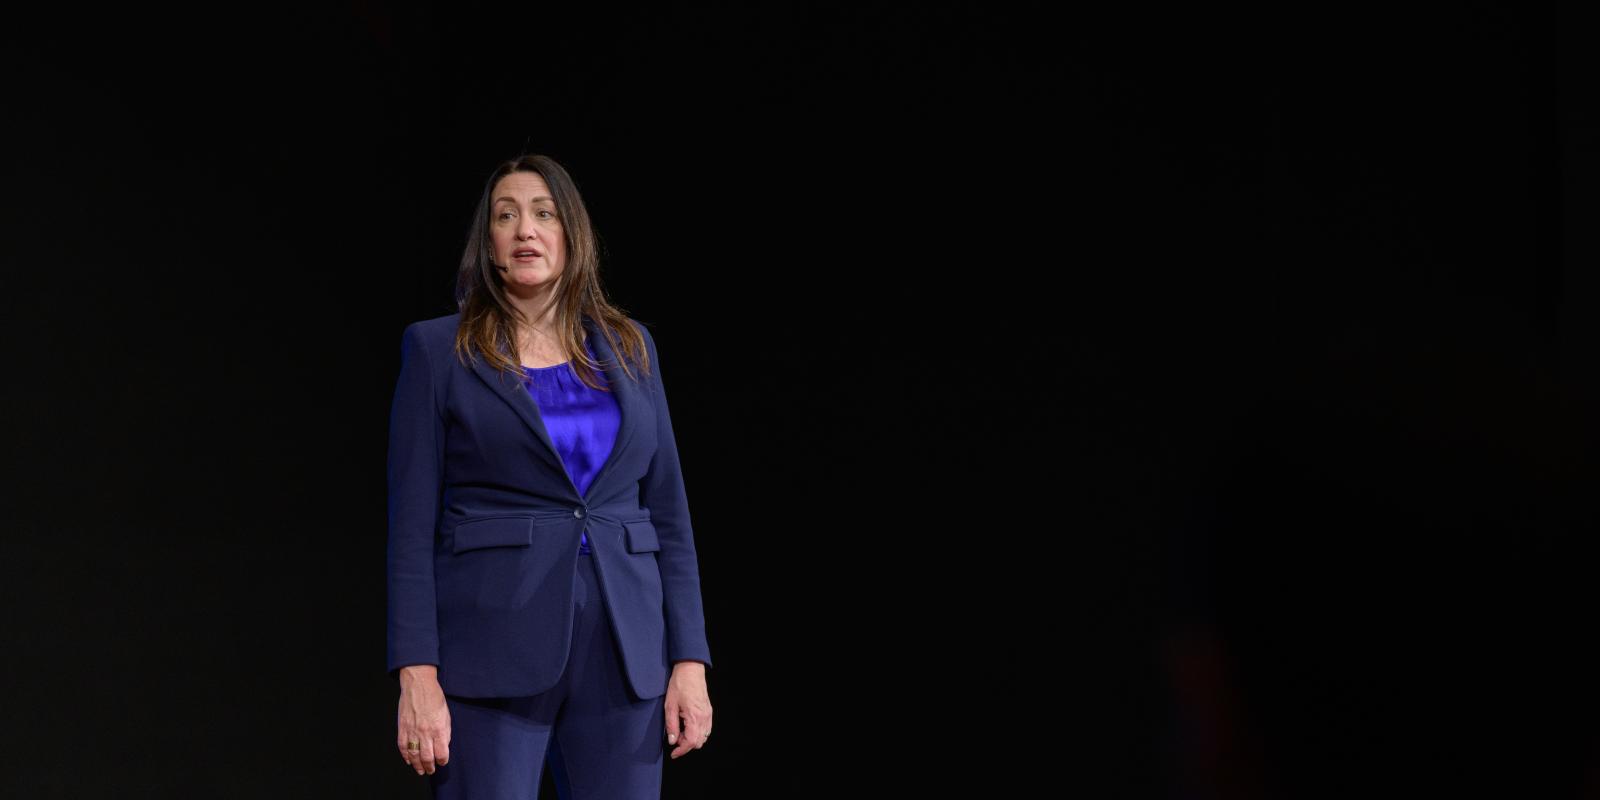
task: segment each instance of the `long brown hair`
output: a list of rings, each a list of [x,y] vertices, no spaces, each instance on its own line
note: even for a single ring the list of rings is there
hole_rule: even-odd
[[[567,260],[557,281],[555,304],[555,332],[571,355],[575,372],[586,385],[604,390],[596,376],[601,367],[587,353],[583,345],[582,318],[590,318],[621,360],[624,373],[633,380],[639,380],[629,368],[630,361],[648,375],[650,364],[642,336],[629,321],[624,310],[607,301],[600,281],[598,242],[587,211],[575,182],[561,165],[545,155],[529,154],[500,163],[487,178],[467,238],[457,278],[456,301],[461,314],[453,351],[465,363],[481,355],[495,368],[527,381],[516,352],[515,333],[517,321],[527,322],[525,315],[509,301],[490,257],[491,195],[498,180],[516,171],[537,172],[549,187],[566,243]]]

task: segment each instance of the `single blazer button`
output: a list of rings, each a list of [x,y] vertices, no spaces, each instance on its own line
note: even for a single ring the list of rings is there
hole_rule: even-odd
[[[585,515],[584,509],[580,508],[575,508],[574,513],[575,517],[579,518],[583,518]]]

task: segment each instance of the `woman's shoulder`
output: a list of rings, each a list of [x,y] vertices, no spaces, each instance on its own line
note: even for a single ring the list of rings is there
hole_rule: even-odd
[[[401,335],[401,351],[403,359],[415,357],[424,359],[430,363],[437,364],[445,354],[452,352],[460,315],[457,313],[448,315],[415,321],[406,325]]]
[[[645,324],[637,319],[630,316],[625,316],[626,323],[632,326],[643,338],[646,343],[653,346],[651,335]],[[599,326],[593,318],[586,314],[583,317],[583,323],[586,330],[592,332],[598,330]],[[616,329],[617,325],[611,324],[607,326],[612,328],[610,336],[620,335],[622,331]]]
[[[406,326],[406,333],[414,330],[416,334],[427,340],[430,344],[437,340],[444,339],[453,339],[456,331],[459,326],[460,312],[447,315],[415,321]]]
[[[632,326],[643,336],[646,341],[650,341],[650,332],[645,324],[639,320],[630,316],[625,317],[628,324]]]

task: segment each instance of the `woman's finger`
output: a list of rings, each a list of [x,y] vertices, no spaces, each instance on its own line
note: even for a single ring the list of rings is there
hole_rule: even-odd
[[[413,766],[417,768],[418,774],[432,774],[435,770],[436,766],[434,758],[435,753],[432,736],[423,735],[422,740],[420,757],[414,760]]]
[[[700,725],[693,716],[685,714],[683,718],[682,734],[678,737],[677,747],[673,751],[670,757],[675,758],[692,749],[697,749],[703,741]]]
[[[680,730],[680,722],[677,711],[677,704],[675,696],[669,691],[664,703],[664,716],[666,727],[667,744],[672,745],[677,744]]]
[[[443,766],[448,763],[449,757],[449,733],[448,726],[435,736],[434,748],[435,762],[437,766]]]
[[[397,745],[406,763],[415,770],[417,760],[420,756],[420,738],[413,727],[408,725],[402,725],[400,731],[400,740]],[[411,749],[413,744],[417,749]]]
[[[400,709],[397,715],[397,735],[396,746],[404,762],[409,766],[414,766],[413,763],[419,755],[419,750],[410,749],[414,745],[420,748],[420,738],[413,720],[409,720],[405,710],[404,697],[402,697]]]

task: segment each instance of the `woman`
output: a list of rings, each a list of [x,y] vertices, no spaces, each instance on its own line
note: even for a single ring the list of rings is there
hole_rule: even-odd
[[[674,744],[673,759],[704,745],[712,724],[704,673],[711,663],[705,635],[696,554],[675,441],[652,335],[606,301],[599,283],[596,240],[581,196],[565,169],[547,156],[529,155],[499,165],[486,182],[462,258],[456,293],[459,313],[413,323],[405,329],[391,418],[388,458],[388,670],[400,683],[397,745],[406,763],[429,779],[436,798],[534,797],[547,759],[566,797],[659,798],[664,746]]]

